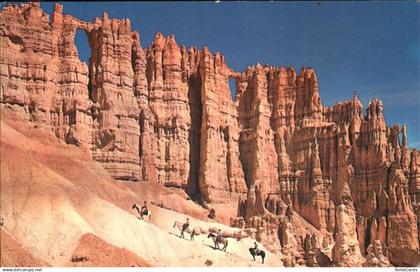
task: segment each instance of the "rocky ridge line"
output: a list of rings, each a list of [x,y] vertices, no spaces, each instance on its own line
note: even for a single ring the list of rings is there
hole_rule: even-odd
[[[185,190],[190,196],[232,218],[232,223],[260,229],[258,239],[264,242],[277,241],[271,250],[297,252],[304,249],[303,234],[292,237],[297,227],[287,219],[287,211],[294,211],[322,233],[320,239],[334,235],[326,248],[335,244],[331,257],[336,265],[361,265],[363,256],[386,250],[393,265],[415,265],[420,261],[419,234],[420,153],[408,147],[406,126],[387,126],[384,119],[382,102],[374,98],[363,115],[363,106],[357,97],[330,107],[322,106],[315,70],[304,67],[299,73],[290,68],[254,65],[241,72],[232,71],[220,53],[212,54],[208,48],[198,49],[178,45],[173,35],[165,37],[158,33],[150,47],[141,47],[139,32],[132,31],[129,19],[112,19],[105,13],[93,22],[85,22],[63,12],[62,5],[56,5],[51,20],[38,3],[5,6],[0,15],[0,92],[0,105],[19,113],[40,126],[50,129],[55,135],[68,143],[85,147],[117,180],[155,182]],[[74,41],[75,33],[79,28],[86,32],[91,50],[89,65],[80,61]],[[236,83],[236,98],[232,101],[228,81],[232,77]],[[311,247],[310,252],[322,252],[320,242]],[[349,256],[334,252],[346,251]]]

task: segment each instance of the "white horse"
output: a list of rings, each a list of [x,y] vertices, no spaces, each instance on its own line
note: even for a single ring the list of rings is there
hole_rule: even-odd
[[[198,228],[194,228],[188,227],[183,231],[182,232],[183,224],[181,222],[177,221],[175,221],[173,225],[173,228],[178,228],[181,232],[180,238],[184,238],[184,232],[186,232],[190,234],[191,240],[194,240],[194,236],[196,236],[200,234],[200,229]]]
[[[151,218],[151,212],[148,208],[147,212],[148,210],[147,216],[146,214],[142,214],[140,207],[135,203],[134,205],[133,203],[132,209],[136,209],[140,216],[139,220],[140,219],[145,220],[144,216],[145,217],[147,217],[149,222],[150,222]]]
[[[208,238],[212,238],[212,239],[214,243],[214,248],[216,249],[220,249],[220,248],[219,244],[223,244],[223,248],[221,250],[226,252],[226,249],[228,245],[228,240],[223,237],[221,237],[218,239],[216,234],[211,232],[208,234]]]

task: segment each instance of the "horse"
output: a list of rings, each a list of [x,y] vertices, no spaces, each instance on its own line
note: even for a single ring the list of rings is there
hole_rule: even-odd
[[[228,246],[228,240],[222,237],[221,236],[218,240],[216,234],[210,232],[208,235],[208,238],[212,238],[215,245],[214,248],[220,249],[219,244],[220,243],[224,245],[224,246],[221,250],[226,252],[227,244]]]
[[[200,234],[200,230],[198,228],[194,228],[188,227],[183,231],[182,232],[183,224],[181,222],[177,221],[175,221],[173,225],[173,228],[178,228],[181,232],[180,237],[183,238],[184,238],[184,232],[186,232],[190,234],[191,240],[194,240],[194,236],[196,236]]]
[[[260,252],[255,252],[255,248],[249,248],[249,250],[255,262],[256,259],[255,256],[261,256],[262,260],[262,263],[264,263],[265,255],[265,251],[261,250],[258,251]]]
[[[136,209],[140,216],[140,218],[138,218],[144,220],[144,218],[142,217],[146,216],[148,219],[149,222],[151,219],[151,212],[148,208],[148,214],[146,215],[143,214],[142,215],[141,210],[137,204],[135,204],[137,203],[133,204],[132,209]]]

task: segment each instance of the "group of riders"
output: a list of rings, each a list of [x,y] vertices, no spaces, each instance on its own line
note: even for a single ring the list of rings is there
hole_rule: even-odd
[[[144,219],[144,216],[148,216],[150,213],[147,206],[147,201],[144,201],[144,203],[142,207],[140,208],[139,212],[141,219]],[[188,230],[190,226],[190,223],[189,218],[186,218],[186,219],[185,223],[182,224],[181,233],[180,237],[184,237],[184,232]],[[222,238],[222,232],[220,228],[216,230],[215,234],[216,236],[215,243],[221,242]],[[257,242],[254,241],[254,247],[250,249],[251,254],[254,253],[256,255],[260,255],[260,250],[259,250]]]
[[[185,223],[182,226],[181,233],[181,237],[183,237],[183,233],[189,228],[190,224],[189,218],[187,218]],[[222,232],[220,228],[215,232],[216,238],[215,243],[217,243],[221,242],[222,236]],[[254,241],[254,247],[249,249],[251,252],[252,250],[255,255],[259,255],[260,253],[260,249],[259,251],[258,245],[256,241]]]

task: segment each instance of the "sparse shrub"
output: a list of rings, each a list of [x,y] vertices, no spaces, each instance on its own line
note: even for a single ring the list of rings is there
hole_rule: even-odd
[[[85,256],[79,256],[75,255],[77,256],[73,256],[71,260],[71,262],[84,262],[89,260],[89,258]]]
[[[212,219],[215,219],[216,217],[216,212],[214,208],[212,208],[209,213],[208,217]]]

